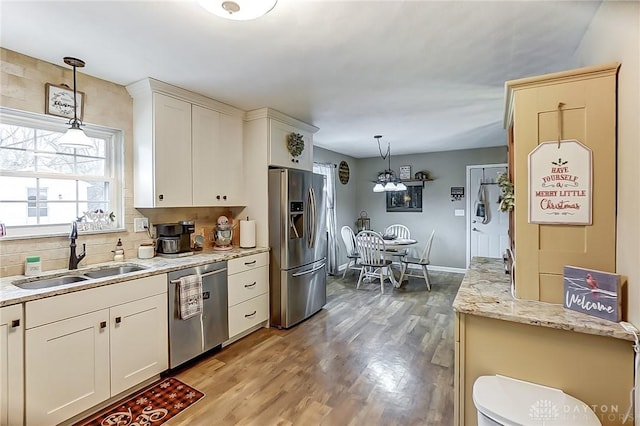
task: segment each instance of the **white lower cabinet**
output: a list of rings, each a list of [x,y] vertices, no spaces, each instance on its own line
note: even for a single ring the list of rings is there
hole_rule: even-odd
[[[57,424],[105,400],[110,397],[109,374],[109,347],[108,310],[105,309],[34,328],[26,331],[26,419],[27,425],[40,425]]]
[[[166,275],[163,274],[33,301],[25,303],[27,326],[25,337],[25,366],[26,424],[40,425],[60,423],[166,370],[168,366],[167,337],[167,322]]]
[[[263,322],[268,320],[269,311],[268,282],[268,253],[260,253],[254,255],[228,260],[228,301],[229,337],[233,338]]]
[[[22,425],[24,409],[23,400],[23,345],[24,335],[23,304],[0,308],[0,425],[6,426]]]
[[[111,329],[110,336],[111,394],[115,395],[167,369],[167,352],[168,348],[167,333],[167,326],[161,327],[157,324],[166,324],[167,318],[167,298],[166,293],[110,308],[110,319]]]

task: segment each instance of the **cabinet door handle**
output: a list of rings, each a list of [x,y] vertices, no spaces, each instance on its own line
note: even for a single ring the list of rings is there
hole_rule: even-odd
[[[251,314],[245,314],[245,316],[244,314],[245,318],[249,318],[255,316],[257,312],[255,309]]]
[[[122,322],[122,318],[119,316],[115,318],[115,322],[116,324],[120,324]]]
[[[159,194],[159,200],[161,200],[162,202],[163,198],[163,194]]]
[[[223,197],[224,200],[227,200],[227,196],[225,194]]]
[[[247,262],[243,263],[247,266],[248,266],[252,265],[256,263],[256,260],[250,262]]]
[[[255,280],[252,284],[245,284],[244,287],[247,288],[255,287],[257,283]]]
[[[102,321],[101,323],[100,321],[100,328],[102,329],[106,328],[107,324],[107,322],[106,321]]]
[[[217,195],[216,198],[218,200],[220,200],[221,196],[220,198],[220,195]]]
[[[19,327],[20,325],[20,319],[15,319],[17,320],[12,320],[11,323],[11,327],[14,328]]]

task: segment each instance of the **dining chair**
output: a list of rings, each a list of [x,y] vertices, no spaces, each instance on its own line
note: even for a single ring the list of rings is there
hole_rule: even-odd
[[[350,226],[343,226],[341,229],[341,234],[346,251],[346,255],[348,259],[348,262],[343,273],[343,279],[345,278],[346,273],[349,269],[358,270],[358,272],[361,268],[358,264],[358,260],[360,257],[355,245],[355,234]]]
[[[411,238],[409,229],[407,226],[400,224],[392,224],[385,228],[383,235],[387,236],[391,235],[395,235],[395,238],[409,239]],[[405,257],[408,253],[406,249],[386,249],[390,255],[392,260],[399,263],[403,257]]]
[[[433,240],[435,234],[435,230],[433,230],[430,235],[420,257],[419,258],[407,256],[401,259],[402,266],[402,270],[399,281],[401,284],[404,277],[411,277],[424,278],[428,290],[430,291],[431,287],[429,279],[428,269],[427,267],[430,263],[429,258]],[[419,265],[422,270],[422,275],[413,274],[407,271],[409,265]]]
[[[384,279],[387,278],[391,283],[395,285],[395,283],[390,266],[392,262],[386,258],[386,254],[384,241],[381,235],[373,231],[362,231],[356,235],[356,246],[360,256],[360,265],[362,266],[357,285],[358,289],[364,277],[368,277],[374,279],[379,278],[381,294],[384,294]]]

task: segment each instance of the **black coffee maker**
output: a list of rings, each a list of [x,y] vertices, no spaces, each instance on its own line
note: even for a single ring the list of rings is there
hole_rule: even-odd
[[[157,253],[165,255],[185,255],[192,254],[191,247],[191,236],[195,231],[195,221],[181,221],[177,223],[156,224],[157,237],[156,248]]]

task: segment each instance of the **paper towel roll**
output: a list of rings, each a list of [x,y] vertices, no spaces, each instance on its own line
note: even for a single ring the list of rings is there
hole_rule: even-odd
[[[254,248],[256,245],[256,231],[255,220],[240,220],[240,248]]]

